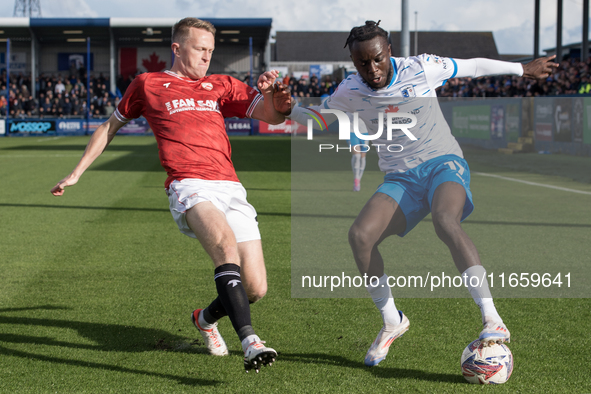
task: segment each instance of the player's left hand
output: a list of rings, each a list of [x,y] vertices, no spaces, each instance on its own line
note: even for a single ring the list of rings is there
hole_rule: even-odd
[[[522,66],[524,70],[523,77],[534,79],[539,79],[546,78],[552,74],[554,70],[560,65],[551,61],[555,59],[556,55],[551,56],[539,58],[532,61]]]
[[[273,103],[276,111],[286,116],[290,115],[292,107],[292,99],[289,86],[278,82],[274,84],[274,88]]]
[[[275,81],[279,76],[279,72],[276,70],[270,70],[260,75],[257,84],[258,89],[263,95],[268,94],[273,94],[273,85]]]

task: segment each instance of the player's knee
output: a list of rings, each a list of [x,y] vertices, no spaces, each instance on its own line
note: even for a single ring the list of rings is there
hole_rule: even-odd
[[[209,251],[211,256],[213,260],[219,264],[223,264],[232,263],[240,266],[240,259],[238,251],[236,245],[232,242],[227,242],[229,240],[221,239],[211,243]]]
[[[251,303],[254,303],[260,300],[266,295],[267,291],[267,284],[265,283],[260,285],[259,285],[255,288],[247,290],[247,294],[248,298]]]
[[[432,213],[432,218],[433,224],[435,228],[436,234],[441,238],[448,238],[453,236],[453,234],[457,232],[457,230],[461,229],[460,222],[459,218],[454,215],[447,212],[438,212],[436,213]]]
[[[365,229],[358,225],[353,224],[349,230],[348,236],[349,244],[354,248],[369,248],[373,247],[373,241],[371,237]]]

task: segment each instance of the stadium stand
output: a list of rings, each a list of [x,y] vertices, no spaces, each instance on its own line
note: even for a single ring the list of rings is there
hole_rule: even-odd
[[[39,74],[32,83],[31,60],[27,60],[26,71],[10,72],[10,87],[6,86],[6,70],[0,75],[0,116],[6,116],[6,94],[9,90],[10,118],[53,117],[82,118],[85,113],[89,94],[91,117],[107,117],[112,113],[120,97],[137,74],[151,69],[146,60],[140,61],[138,51],[153,52],[146,59],[159,64],[165,63],[160,52],[165,51],[170,39],[169,25],[173,22],[163,18],[156,21],[94,19],[90,20],[46,18],[42,21],[30,17],[31,30],[18,26],[2,34],[15,36],[14,50],[30,49],[30,41],[35,40],[47,48],[37,50],[45,65],[38,65]],[[349,53],[343,46],[348,32],[277,32],[275,44],[267,42],[272,20],[233,19],[229,20],[211,20],[220,28],[216,40],[216,64],[212,64],[212,72],[228,74],[248,80],[248,71],[247,36],[255,37],[255,75],[268,65],[285,64],[307,68],[313,63],[333,63],[338,66],[350,62]],[[556,72],[544,81],[534,81],[516,77],[504,77],[473,79],[451,79],[439,92],[439,97],[529,97],[591,94],[591,57],[584,61],[575,58],[562,61]],[[503,58],[497,51],[492,32],[418,32],[418,52],[459,58],[484,57],[495,59]],[[64,39],[63,33],[82,26],[94,41],[93,54],[97,56],[90,78],[89,92],[86,87],[87,74],[84,65],[70,61],[69,65],[51,68],[46,65],[59,63]],[[296,78],[293,72],[285,76],[284,82],[289,84],[294,97],[320,97],[330,95],[346,75],[339,70],[329,75]],[[118,73],[107,67],[109,39],[118,51]],[[398,55],[399,32],[389,32],[394,56]],[[411,33],[411,48],[414,48],[415,35]],[[109,28],[113,33],[113,37],[108,36]],[[236,53],[238,44],[242,52]],[[155,28],[145,28],[149,23]],[[321,45],[309,45],[314,41]]]
[[[171,66],[172,59],[170,47],[171,27],[178,19],[162,18],[0,18],[0,64],[1,75],[0,80],[0,92],[4,97],[9,90],[10,118],[45,117],[80,117],[85,113],[88,95],[90,99],[89,108],[93,117],[104,117],[109,115],[122,94],[137,74],[148,71],[161,71]],[[228,74],[243,80],[252,72],[256,76],[268,67],[268,46],[272,20],[268,18],[216,18],[208,20],[214,24],[218,30],[216,38],[216,55],[209,71],[218,74]],[[10,87],[6,86],[5,44],[8,38],[11,44]],[[0,114],[6,116],[6,98],[0,101]],[[87,65],[87,37],[90,38],[90,66]],[[87,66],[90,72],[90,86],[86,92]],[[249,40],[252,40],[252,66],[250,59]]]

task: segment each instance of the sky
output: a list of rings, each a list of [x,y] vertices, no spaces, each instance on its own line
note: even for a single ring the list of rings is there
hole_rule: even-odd
[[[355,26],[362,25],[365,20],[382,20],[380,26],[387,30],[399,30],[401,25],[401,0],[374,0],[370,2],[359,0],[311,0],[281,1],[259,0],[218,0],[214,1],[192,0],[39,0],[43,17],[141,17],[145,18],[162,17],[181,19],[186,16],[208,18],[273,18],[273,32],[278,31],[348,31]],[[409,0],[411,32],[415,30],[415,11],[418,12],[418,31],[492,31],[500,54],[530,54],[533,49],[534,0]],[[582,0],[563,0],[563,45],[582,41]],[[541,0],[540,33],[540,49],[556,47],[556,24],[557,0]],[[0,5],[0,17],[12,17],[16,0],[3,0]]]

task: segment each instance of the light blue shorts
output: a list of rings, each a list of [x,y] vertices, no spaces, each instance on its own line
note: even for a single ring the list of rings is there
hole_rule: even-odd
[[[372,141],[367,141],[359,139],[355,133],[350,133],[349,146],[354,147],[357,145],[368,145],[365,147],[359,148],[361,153],[362,152],[364,153],[369,150],[369,146],[371,142]]]
[[[466,199],[463,210],[461,221],[468,217],[474,209],[472,194],[469,187],[470,181],[470,172],[467,162],[462,158],[456,155],[443,155],[429,160],[412,169],[402,173],[389,173],[384,178],[384,183],[379,186],[376,193],[384,193],[396,201],[404,213],[407,224],[405,231],[398,235],[402,237],[412,230],[416,225],[430,213],[433,196],[436,189],[440,184],[450,181],[463,185],[466,192]]]

